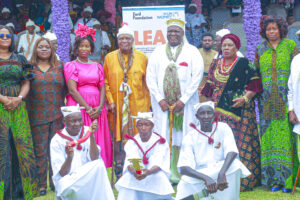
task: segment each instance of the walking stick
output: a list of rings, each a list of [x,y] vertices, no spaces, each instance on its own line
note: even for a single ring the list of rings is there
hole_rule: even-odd
[[[169,137],[170,141],[169,143],[170,147],[170,155],[172,152],[172,137],[173,123],[173,110],[174,106],[170,106],[170,139]]]
[[[114,157],[115,151],[115,143],[116,137],[115,139],[116,129],[116,111],[113,115],[113,127],[111,131],[112,137],[111,135],[112,141],[112,165],[111,180],[111,186],[113,189],[114,185],[114,180],[115,166],[114,162],[115,156]]]
[[[298,180],[300,172],[300,164],[298,168],[297,174],[293,188],[292,195],[294,195],[294,194]]]

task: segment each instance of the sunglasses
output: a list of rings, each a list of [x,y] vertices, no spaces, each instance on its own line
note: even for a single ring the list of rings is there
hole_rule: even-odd
[[[10,34],[5,34],[2,33],[1,32],[0,37],[2,40],[5,36],[7,39],[11,39],[12,37],[12,35]]]

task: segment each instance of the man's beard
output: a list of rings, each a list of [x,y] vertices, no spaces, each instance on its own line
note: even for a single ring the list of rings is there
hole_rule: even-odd
[[[207,51],[211,50],[212,48],[212,46],[207,47],[203,46],[203,49]]]

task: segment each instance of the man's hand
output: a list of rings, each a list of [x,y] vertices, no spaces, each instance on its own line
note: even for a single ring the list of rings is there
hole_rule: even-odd
[[[289,111],[289,121],[293,124],[298,124],[299,122],[299,121],[294,111],[292,110],[293,111]]]
[[[185,105],[182,101],[178,100],[178,102],[177,100],[173,106],[175,107],[173,107],[173,111],[175,112],[179,111],[183,109]]]
[[[245,100],[242,96],[241,98],[237,98],[232,101],[236,103],[235,104],[231,106],[234,108],[241,107],[244,105],[245,101]]]
[[[205,183],[205,184],[209,193],[212,194],[212,193],[216,193],[218,188],[217,189],[217,185],[216,183],[212,178],[208,177],[204,179]]]
[[[165,101],[164,99],[160,101],[159,104],[163,112],[167,111],[167,109],[168,111],[170,107],[166,100]]]
[[[220,191],[222,191],[226,189],[227,187],[228,189],[228,184],[226,179],[226,175],[223,173],[219,173],[217,181],[217,186]]]
[[[72,159],[74,155],[74,148],[70,146],[66,145],[65,149],[66,155],[67,153],[67,158]]]
[[[95,133],[98,129],[98,121],[96,120],[94,120],[91,125],[91,130],[92,128],[91,133]]]
[[[115,103],[111,103],[113,104],[109,104],[108,107],[108,111],[112,113],[113,114],[115,114],[116,110],[116,106]]]

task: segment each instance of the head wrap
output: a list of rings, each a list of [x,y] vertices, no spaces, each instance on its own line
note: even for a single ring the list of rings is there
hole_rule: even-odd
[[[92,40],[95,41],[96,41],[95,37],[96,31],[95,29],[91,28],[86,25],[79,23],[78,26],[78,28],[74,31],[76,36],[75,41],[77,37],[84,38],[88,36],[91,36]]]
[[[224,36],[223,36],[221,40],[221,45],[225,39],[229,39],[232,40],[235,45],[237,49],[240,49],[241,45],[240,39],[237,35],[233,34],[228,34]]]
[[[119,37],[121,35],[129,35],[133,37],[134,39],[134,31],[133,33],[132,29],[129,28],[128,23],[124,23],[126,22],[122,23],[121,27],[118,32],[117,37]]]
[[[94,20],[93,22],[93,26],[96,25],[101,25],[101,24],[98,20]]]
[[[46,38],[50,40],[51,41],[57,40],[57,38],[56,34],[53,33],[49,31],[47,33],[43,35],[43,38]]]
[[[212,108],[214,111],[215,109],[215,105],[213,101],[205,101],[207,102],[199,103],[198,103],[194,105],[194,110],[196,114],[199,109],[200,108],[204,106],[208,106]]]
[[[79,104],[76,105],[78,106],[65,106],[61,107],[61,111],[64,117],[65,117],[71,114],[76,113],[81,113],[81,112],[80,110],[85,108],[83,107],[79,107]]]
[[[2,10],[2,13],[11,13],[10,9],[6,7],[5,6]]]
[[[296,35],[299,35],[300,37],[300,31],[299,29],[296,33]]]
[[[183,29],[185,28],[185,22],[183,20],[179,19],[170,19],[165,23],[167,23],[167,27],[174,26],[172,25],[177,26]]]
[[[216,32],[216,36],[218,36],[222,38],[224,36],[228,34],[230,34],[230,30],[225,28],[226,29],[222,29]]]
[[[14,29],[15,29],[15,27],[13,23],[7,23],[6,26],[11,27]]]
[[[190,3],[192,4],[189,4],[189,8],[192,7],[198,8],[196,7],[198,6],[194,3]]]
[[[136,123],[140,120],[148,120],[152,122],[153,124],[154,122],[153,113],[151,112],[138,112],[138,115],[137,116],[133,116],[131,117],[136,119]]]
[[[83,12],[88,12],[93,13],[93,9],[89,6],[85,7],[87,8],[84,8]]]

